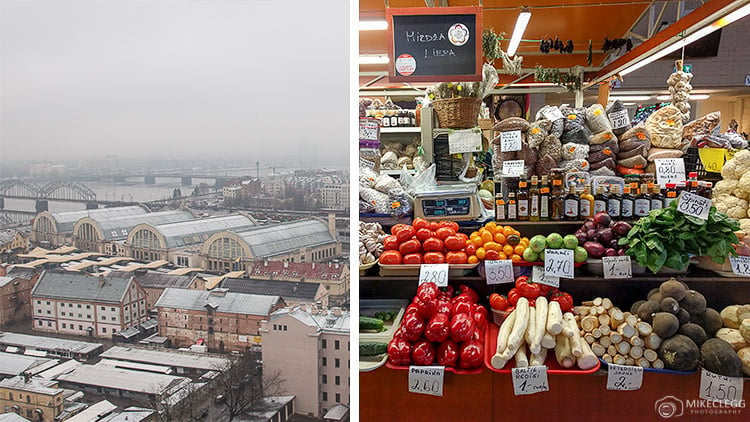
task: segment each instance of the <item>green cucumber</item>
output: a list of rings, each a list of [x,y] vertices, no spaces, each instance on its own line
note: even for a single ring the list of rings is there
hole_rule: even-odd
[[[380,319],[362,316],[360,316],[359,320],[359,324],[360,330],[371,330],[382,331],[384,327],[384,322]]]
[[[359,347],[359,356],[374,356],[387,353],[387,344],[380,342],[360,342]]]

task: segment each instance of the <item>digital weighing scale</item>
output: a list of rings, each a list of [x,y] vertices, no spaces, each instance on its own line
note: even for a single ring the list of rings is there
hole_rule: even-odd
[[[462,185],[443,185],[427,190],[416,193],[414,204],[414,217],[419,217],[428,220],[440,220],[469,221],[478,219],[481,215],[480,206],[476,185]]]

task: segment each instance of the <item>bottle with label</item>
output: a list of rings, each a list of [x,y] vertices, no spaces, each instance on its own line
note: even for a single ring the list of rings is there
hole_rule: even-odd
[[[384,127],[390,127],[391,125],[390,115],[389,112],[385,111],[384,111],[382,115],[381,122],[381,126]]]
[[[579,196],[576,192],[576,188],[574,184],[570,184],[568,193],[565,197],[564,202],[564,215],[566,220],[579,220]]]
[[[540,218],[543,222],[549,220],[550,216],[550,191],[547,176],[543,175],[541,180],[540,197]]]
[[[698,174],[697,172],[689,172],[688,175],[687,187],[687,191],[694,194],[697,194],[698,188],[699,187]]]
[[[594,203],[594,196],[590,192],[589,187],[587,184],[579,198],[579,215],[581,220],[586,218],[593,217]]]
[[[631,193],[631,189],[629,185],[625,185],[624,190],[621,201],[621,205],[620,218],[631,218],[633,217],[635,197]]]
[[[518,186],[517,199],[517,212],[519,221],[529,221],[529,194],[528,185],[525,176],[522,175],[519,180]]]
[[[700,181],[698,186],[697,193],[699,195],[705,198],[711,198],[712,188],[712,182],[702,181]]]
[[[642,217],[648,215],[650,208],[650,195],[646,184],[641,184],[639,193],[636,197],[634,205],[635,205],[634,212],[635,217]]]
[[[564,176],[561,169],[552,169],[550,172],[550,177],[552,186],[551,187],[551,195],[565,195],[565,189],[563,185]]]
[[[663,208],[664,199],[664,195],[660,192],[660,186],[657,184],[652,184],[650,191],[651,192],[650,203],[650,208],[651,210]]]
[[[540,192],[538,180],[537,176],[532,176],[531,185],[529,192],[529,221],[540,221]]]
[[[619,218],[621,215],[621,208],[622,198],[620,194],[620,185],[611,185],[612,192],[608,195],[607,206],[607,212],[611,218]]]
[[[664,208],[669,207],[670,204],[677,199],[677,195],[676,184],[674,183],[667,183],[666,186],[666,192],[664,200]]]
[[[605,192],[605,186],[599,185],[597,189],[596,195],[594,197],[594,214],[601,212],[607,212],[607,204],[608,196]]]
[[[506,204],[502,194],[496,194],[495,207],[495,221],[504,221],[506,218]]]
[[[398,112],[394,110],[395,111],[391,111],[390,119],[391,119],[390,123],[391,127],[398,127],[399,125]]]
[[[508,193],[507,210],[506,216],[508,221],[513,221],[517,220],[517,207],[516,196],[515,192],[512,191]]]

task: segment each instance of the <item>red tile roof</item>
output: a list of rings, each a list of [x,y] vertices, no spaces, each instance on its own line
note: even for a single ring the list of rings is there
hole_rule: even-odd
[[[294,278],[300,278],[320,280],[333,280],[340,279],[344,269],[344,265],[337,263],[295,263],[283,261],[255,261],[248,273],[249,276],[265,277]]]

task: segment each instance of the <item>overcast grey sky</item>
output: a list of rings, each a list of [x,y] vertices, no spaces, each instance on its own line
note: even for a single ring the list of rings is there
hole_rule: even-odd
[[[166,156],[183,158],[229,156],[277,163],[284,157],[296,162],[347,163],[349,155],[349,6],[347,0],[112,0],[0,0],[0,160],[11,160],[95,157],[116,154],[121,157]]]

